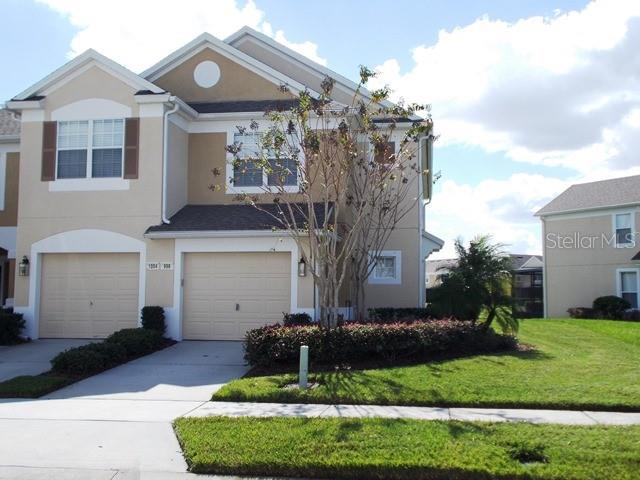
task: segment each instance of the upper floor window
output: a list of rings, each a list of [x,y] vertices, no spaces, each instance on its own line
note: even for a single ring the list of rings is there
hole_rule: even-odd
[[[124,119],[110,119],[108,120],[76,121],[58,121],[56,179],[62,179],[122,177],[123,161]]]
[[[621,247],[631,247],[635,244],[634,240],[633,223],[633,213],[622,213],[620,214],[615,214],[614,222],[616,246]]]
[[[233,135],[234,144],[241,144],[241,148],[237,159],[234,160],[232,176],[233,180],[233,187],[240,190],[258,193],[267,190],[271,187],[297,188],[298,182],[298,169],[296,160],[285,158],[277,158],[274,152],[267,152],[269,168],[265,170],[256,159],[263,158],[260,145],[261,132],[247,131],[242,133],[238,132]]]

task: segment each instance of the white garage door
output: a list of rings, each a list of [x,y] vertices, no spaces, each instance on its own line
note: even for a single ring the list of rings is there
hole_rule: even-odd
[[[49,337],[68,338],[102,338],[119,329],[136,327],[138,318],[139,260],[138,254],[109,253],[105,254],[43,254],[41,281],[40,336],[45,338]]]
[[[183,319],[183,338],[188,339],[217,340],[241,340],[247,330],[281,321],[283,312],[290,311],[290,253],[187,253],[184,260]]]

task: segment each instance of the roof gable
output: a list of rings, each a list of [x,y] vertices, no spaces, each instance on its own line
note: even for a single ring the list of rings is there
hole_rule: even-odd
[[[552,200],[534,215],[543,216],[557,214],[612,207],[629,206],[640,204],[640,175],[573,185]]]
[[[305,89],[304,85],[237,49],[208,33],[203,33],[190,42],[183,46],[140,74],[144,78],[150,81],[154,81],[180,65],[207,48],[239,64],[243,67],[279,86],[285,84],[289,86],[294,92],[299,92]]]
[[[15,96],[13,100],[27,100],[44,92],[49,92],[68,78],[93,65],[97,66],[120,79],[126,83],[139,90],[146,90],[156,93],[163,93],[161,88],[94,50],[90,48],[27,89]]]
[[[264,34],[246,26],[225,39],[225,43],[244,51],[243,44],[252,43],[280,57],[283,61],[294,65],[300,72],[297,80],[304,84],[312,82],[302,80],[314,76],[318,86],[327,76],[335,80],[334,91],[339,90],[341,97],[334,99],[349,105],[358,88],[357,83],[332,70],[281,44]],[[359,92],[369,99],[369,92],[365,89],[360,88]],[[383,101],[382,106],[393,107],[392,101]],[[411,120],[419,120],[418,115]],[[291,72],[289,76],[295,76]]]

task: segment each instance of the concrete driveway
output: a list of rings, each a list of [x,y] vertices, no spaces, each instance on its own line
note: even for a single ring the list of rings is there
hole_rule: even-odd
[[[210,399],[212,393],[229,381],[243,375],[247,370],[243,360],[242,344],[238,342],[194,342],[184,341],[164,350],[128,363],[60,390],[40,400],[0,400],[0,480],[5,475],[16,475],[15,468],[26,474],[46,470],[48,475],[42,478],[67,478],[77,473],[79,478],[108,478],[102,475],[136,475],[140,473],[177,475],[182,478],[187,469],[171,425],[172,420],[197,408]]]
[[[0,381],[4,381],[22,375],[37,375],[51,369],[50,361],[54,356],[66,349],[89,343],[89,340],[49,339],[44,339],[13,346],[0,346]]]

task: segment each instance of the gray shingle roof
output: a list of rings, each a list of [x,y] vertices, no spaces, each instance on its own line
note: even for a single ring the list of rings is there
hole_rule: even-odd
[[[457,259],[443,259],[439,260],[427,260],[426,265],[427,273],[433,273],[443,268],[448,269],[457,265],[458,261]],[[543,257],[541,255],[521,254],[509,254],[512,264],[512,270],[518,270],[532,258],[536,258],[542,262]]]
[[[290,110],[299,104],[297,99],[289,100],[268,100],[230,101],[208,102],[190,102],[188,105],[199,113],[220,113],[243,112],[263,112],[273,110],[277,111]]]
[[[18,136],[20,133],[20,122],[13,113],[6,109],[0,109],[0,137],[7,136]]]
[[[208,231],[230,231],[283,229],[283,224],[277,218],[273,218],[269,213],[278,215],[278,204],[262,204],[259,209],[251,205],[239,204],[231,204],[229,205],[186,205],[169,219],[171,223],[152,226],[147,229],[146,233],[169,232]],[[297,223],[302,226],[306,206],[299,204],[300,210],[294,210],[294,215]],[[324,209],[319,203],[315,208],[316,218],[318,223],[324,222],[325,214]],[[286,211],[284,204],[282,210]]]
[[[536,215],[541,216],[558,213],[622,205],[640,204],[640,175],[573,185],[538,211]]]

